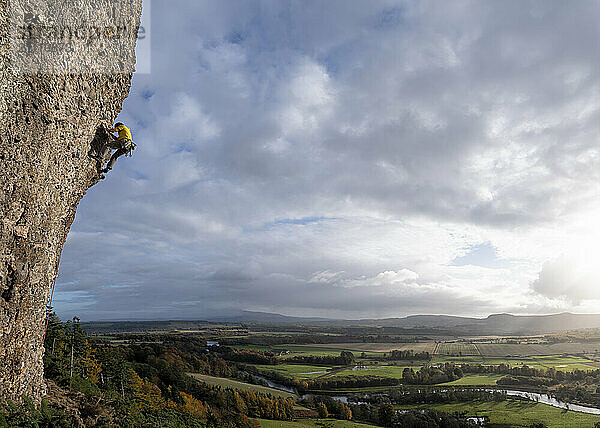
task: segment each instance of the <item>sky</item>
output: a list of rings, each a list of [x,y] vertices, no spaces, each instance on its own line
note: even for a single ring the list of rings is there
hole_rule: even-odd
[[[79,316],[83,320],[162,319],[202,319],[231,315],[243,310],[349,319],[404,316],[412,314],[447,314],[484,317],[492,313],[539,314],[563,312],[600,313],[600,26],[600,1],[403,1],[305,0],[301,1],[153,0],[145,5],[145,18],[151,17],[151,71],[134,75],[131,90],[119,119],[130,127],[138,147],[132,158],[120,158],[114,170],[83,198],[62,255],[54,305],[61,317]]]

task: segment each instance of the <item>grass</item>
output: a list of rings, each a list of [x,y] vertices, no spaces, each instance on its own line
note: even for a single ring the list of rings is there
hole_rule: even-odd
[[[333,374],[326,377],[345,376],[377,376],[393,378],[402,378],[402,373],[406,366],[378,365],[367,365],[364,369],[354,370],[350,368],[336,372]],[[414,367],[413,365],[413,369],[417,370],[421,367]]]
[[[550,355],[534,356],[512,357],[463,356],[459,357],[440,355],[435,355],[430,364],[439,364],[447,362],[453,362],[457,364],[465,363],[491,365],[508,364],[512,366],[518,366],[525,365],[539,369],[548,368],[554,368],[560,371],[587,370],[597,370],[593,361],[587,358],[571,355]]]
[[[281,345],[232,345],[231,348],[244,349],[249,349],[274,352],[274,353],[278,353],[283,350],[288,350],[290,354],[283,355],[282,358],[286,358],[301,355],[328,356],[339,356],[342,350],[353,351],[355,357],[359,357],[362,351],[349,349],[342,347],[338,347],[337,344],[317,345],[306,345],[285,344]],[[365,355],[378,355],[378,352],[365,352]]]
[[[288,376],[292,376],[298,379],[312,379],[323,375],[326,373],[320,373],[331,369],[333,367],[308,365],[292,364],[280,364],[276,365],[256,365],[256,367],[262,370],[278,372]]]
[[[299,345],[302,346],[309,346],[313,348],[320,349],[324,348],[337,350],[338,354],[342,350],[348,350],[357,353],[365,352],[367,355],[371,353],[375,354],[391,352],[393,350],[412,350],[416,352],[426,351],[432,353],[435,348],[435,342],[410,343],[360,343],[345,343],[329,344]]]
[[[226,388],[230,388],[248,391],[252,391],[265,394],[269,394],[273,396],[288,398],[298,398],[295,394],[259,385],[250,384],[226,378],[215,377],[196,373],[189,373],[189,375],[198,380],[211,385],[217,385]]]
[[[468,374],[457,380],[440,384],[441,385],[454,385],[477,386],[487,386],[496,385],[496,381],[504,375],[490,374],[489,375],[483,374],[474,374],[472,375]]]
[[[518,344],[496,343],[478,343],[477,347],[482,355],[491,356],[524,355],[522,356],[541,355],[572,354],[576,354],[593,352],[600,347],[600,343],[568,343],[546,344]]]
[[[480,355],[478,348],[473,344],[469,342],[453,342],[451,343],[439,343],[435,350],[436,354],[451,355],[462,355],[466,356],[473,355]]]
[[[296,421],[278,421],[262,419],[256,419],[259,421],[261,428],[290,428],[321,427],[325,422],[336,428],[368,428],[375,427],[377,426],[349,421],[345,421],[333,419],[299,419]]]
[[[500,402],[494,402],[472,401],[459,403],[405,406],[394,406],[398,409],[421,408],[429,408],[450,413],[467,411],[469,416],[474,416],[476,412],[479,416],[486,415],[490,417],[490,423],[514,427],[528,427],[535,422],[541,422],[550,428],[577,427],[593,427],[596,422],[600,421],[600,416],[568,411],[543,404],[526,401],[508,399]]]
[[[275,366],[267,365],[256,365],[256,367],[262,370],[267,370],[274,371],[299,379],[314,379],[318,377],[328,378],[344,376],[377,376],[393,378],[402,378],[402,373],[406,366],[384,365],[366,365],[364,369],[358,369],[354,370],[353,367],[332,367],[289,364],[280,364]],[[412,366],[413,369],[418,370],[420,366]],[[321,373],[326,371],[331,371],[331,373]]]
[[[363,359],[364,368],[355,370],[353,366],[346,367],[334,366],[324,366],[289,364],[267,365],[256,365],[259,369],[278,372],[284,375],[298,379],[331,378],[345,376],[377,376],[401,379],[403,371],[406,367],[412,368],[416,371],[420,369],[422,363],[418,361],[400,361],[395,365],[387,363],[375,364]],[[512,358],[473,356],[456,357],[436,355],[429,364],[434,365],[440,365],[447,362],[490,365],[508,364],[512,367],[526,365],[530,367],[542,370],[553,368],[559,371],[590,370],[598,369],[592,365],[592,360],[576,356],[565,356],[561,355]],[[471,375],[467,374],[461,379],[448,384],[453,385],[495,385],[495,381],[501,377],[496,375]]]

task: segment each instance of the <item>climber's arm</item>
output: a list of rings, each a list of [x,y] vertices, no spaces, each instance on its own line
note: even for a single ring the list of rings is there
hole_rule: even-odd
[[[118,131],[116,130],[118,129],[112,128],[108,129],[107,130],[107,131],[110,136],[113,142],[118,140],[118,137],[113,134]]]

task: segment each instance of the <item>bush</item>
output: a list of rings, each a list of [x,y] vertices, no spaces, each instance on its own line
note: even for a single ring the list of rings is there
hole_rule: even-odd
[[[71,382],[71,386],[74,390],[82,393],[86,395],[99,396],[101,395],[101,392],[97,385],[93,383],[88,379],[77,376],[73,376]]]
[[[67,414],[57,409],[50,407],[45,399],[42,402],[40,407],[36,409],[31,399],[25,399],[22,404],[17,404],[9,402],[0,407],[0,428],[27,427],[70,427],[75,425],[71,417]]]

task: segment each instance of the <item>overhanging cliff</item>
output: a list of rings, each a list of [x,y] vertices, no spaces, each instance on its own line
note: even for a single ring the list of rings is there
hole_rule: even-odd
[[[135,63],[135,35],[141,14],[141,0],[115,1],[110,0],[48,1],[21,0],[8,2],[0,0],[0,375],[0,398],[19,400],[26,395],[38,401],[45,391],[43,376],[43,341],[45,309],[58,268],[61,251],[79,202],[89,188],[98,182],[97,163],[87,155],[97,142],[97,129],[113,123],[129,91],[132,71]],[[86,25],[99,29],[97,38],[92,30],[75,36],[75,29]]]

